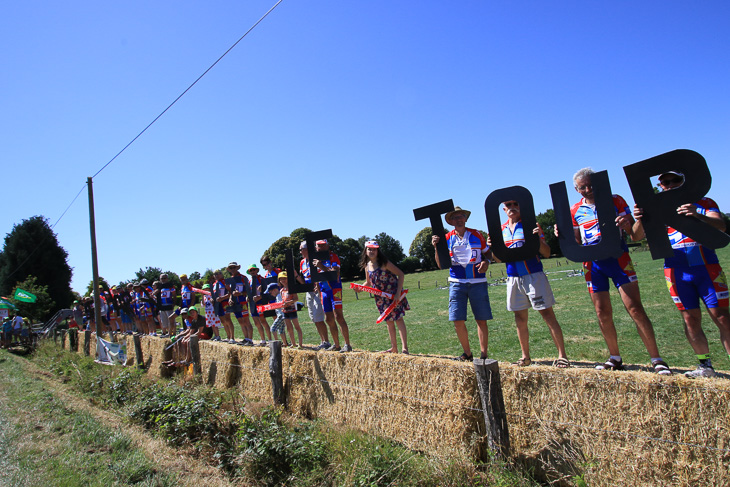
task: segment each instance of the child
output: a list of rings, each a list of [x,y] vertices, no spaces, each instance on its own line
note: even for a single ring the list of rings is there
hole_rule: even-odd
[[[366,271],[366,280],[365,284],[391,294],[400,302],[386,318],[391,345],[390,349],[384,351],[383,353],[397,353],[397,343],[394,324],[397,324],[402,344],[402,353],[408,354],[406,329],[404,319],[405,311],[410,309],[406,297],[400,298],[403,286],[404,274],[399,268],[390,262],[380,249],[377,241],[367,241],[361,257],[360,267]],[[382,315],[394,300],[379,296],[375,296],[376,305]]]
[[[208,295],[203,295],[203,301],[205,312],[206,326],[212,327],[215,336],[211,339],[214,341],[221,341],[221,338],[219,334],[219,328],[223,325],[216,313],[212,296]],[[202,288],[204,290],[210,290],[210,284],[204,284]]]
[[[276,317],[270,328],[271,333],[273,334],[274,340],[279,340],[279,334],[282,334],[282,341],[284,348],[289,346],[286,339],[285,328],[285,320],[283,308],[275,308]],[[265,293],[274,298],[274,302],[283,302],[279,287],[276,283],[272,283],[267,286]]]
[[[280,288],[280,294],[285,305],[283,309],[286,326],[289,332],[293,346],[295,340],[294,335],[294,329],[296,329],[298,337],[298,344],[297,348],[303,348],[303,335],[297,317],[297,304],[298,297],[296,293],[289,294],[288,289],[288,280],[287,273],[284,271],[278,274],[278,281]]]

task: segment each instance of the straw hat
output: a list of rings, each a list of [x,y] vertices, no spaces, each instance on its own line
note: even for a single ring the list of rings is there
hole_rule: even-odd
[[[455,206],[454,210],[450,211],[451,212],[446,213],[445,218],[446,222],[452,225],[451,219],[455,214],[460,213],[464,214],[466,220],[468,220],[469,216],[470,216],[471,212],[463,209],[458,206]]]

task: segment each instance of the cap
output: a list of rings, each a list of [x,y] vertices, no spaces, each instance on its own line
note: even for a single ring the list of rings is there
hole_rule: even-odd
[[[182,281],[182,279],[186,279],[189,277],[185,274],[181,274],[179,277]]]
[[[251,274],[251,270],[255,269],[257,271],[259,270],[257,265],[255,263],[253,264],[252,264],[248,267],[247,272],[249,274]]]
[[[187,309],[187,311],[188,313],[194,311],[198,313],[199,313],[199,311],[196,306],[191,306],[191,307]]]
[[[327,240],[326,239],[316,240],[316,245],[325,245],[327,244]]]
[[[277,279],[286,278],[288,278],[287,272],[285,271],[283,271],[278,274]]]
[[[683,178],[684,178],[684,174],[680,173],[676,171],[668,171],[659,175],[659,179],[660,179],[665,176],[671,174],[679,176]]]
[[[210,289],[210,284],[207,284],[207,283],[203,285],[202,288],[203,290],[208,289]]]
[[[269,293],[274,289],[279,289],[279,286],[275,283],[270,283],[267,287],[265,291],[265,293]]]
[[[302,241],[300,245],[300,249],[306,249],[307,247],[307,245],[306,240],[304,241]]]
[[[379,244],[378,242],[374,240],[370,240],[370,241],[365,242],[365,248],[379,248]]]

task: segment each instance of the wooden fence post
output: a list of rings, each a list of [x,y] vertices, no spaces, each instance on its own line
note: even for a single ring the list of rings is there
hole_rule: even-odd
[[[473,363],[477,378],[486,427],[488,446],[497,456],[508,457],[510,446],[509,436],[498,364],[497,360],[487,359],[475,359]]]
[[[133,338],[137,368],[140,369],[144,369],[145,367],[143,354],[141,344],[141,339],[139,335],[134,335]]]
[[[190,338],[189,343],[193,364],[193,371],[194,375],[200,375],[201,371],[199,341],[197,336],[195,336]]]
[[[84,334],[84,338],[83,349],[84,355],[89,356],[90,354],[90,339],[91,331],[89,330],[85,330]]]
[[[269,371],[272,383],[272,389],[274,404],[279,405],[284,405],[285,401],[283,383],[282,358],[282,341],[269,341],[270,352]]]
[[[68,334],[69,340],[69,346],[71,351],[78,352],[78,330],[72,330],[74,331],[69,330]]]

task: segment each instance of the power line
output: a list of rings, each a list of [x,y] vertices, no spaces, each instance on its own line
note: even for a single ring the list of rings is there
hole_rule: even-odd
[[[256,27],[284,0],[279,0],[262,16],[234,43],[214,62],[192,83],[178,96],[140,132],[92,176],[92,179],[98,175],[115,160],[153,125],[159,119],[191,89],[252,31]],[[53,230],[75,202],[86,187],[85,183],[77,194],[56,221],[50,228]],[[22,267],[35,253],[46,240],[42,240],[16,269],[7,276],[9,277],[19,271]]]
[[[191,89],[215,66],[260,23],[284,0],[279,0],[260,18],[233,44],[191,84],[171,103],[125,146],[91,177],[94,178],[113,162],[119,156],[141,136]]]

